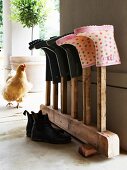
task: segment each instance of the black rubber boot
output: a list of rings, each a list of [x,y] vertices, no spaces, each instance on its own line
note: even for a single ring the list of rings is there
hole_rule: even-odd
[[[46,42],[49,47],[47,48],[50,48],[55,52],[59,67],[61,77],[63,77],[67,79],[68,80],[70,80],[70,72],[67,58],[67,54],[65,50],[56,44],[56,39],[59,39],[59,37],[55,38],[52,38],[46,41]]]
[[[51,71],[50,61],[47,54],[46,55],[46,81],[52,81],[52,71],[51,73],[52,69]]]
[[[34,48],[35,44],[36,44],[42,41],[40,40],[42,39],[38,39],[34,40],[30,42],[29,43],[29,49],[32,50]]]
[[[41,49],[45,52],[46,56],[46,81],[53,81],[53,83],[59,83],[61,81],[60,72],[57,60],[56,54],[46,43],[46,41],[42,40],[35,40],[29,43],[29,49],[33,49],[33,48],[37,49]]]
[[[72,78],[74,77],[78,77],[82,75],[82,68],[78,52],[75,46],[74,46],[70,44],[65,44],[61,45],[62,49],[63,47],[65,51],[66,51],[69,65],[70,70],[70,74]]]
[[[52,127],[52,126],[48,118],[48,115],[36,114],[36,116],[34,116],[34,121],[32,130],[31,135],[31,139],[34,141],[38,141],[50,143],[55,144],[63,144],[71,142],[71,137],[59,131]],[[35,112],[31,113],[34,114],[34,113]],[[41,111],[40,112],[41,114]]]
[[[48,115],[43,115],[41,110],[37,113],[36,113],[32,111],[30,112],[33,114],[30,114],[26,109],[23,113],[23,115],[27,116],[25,115],[27,114],[28,119],[26,127],[26,135],[27,137],[31,137],[31,132],[33,127],[34,121],[35,120],[42,120],[43,119],[47,122],[52,126],[50,121],[48,117]],[[70,135],[65,132],[64,130],[53,127],[52,127],[56,132],[58,135],[65,134],[63,135],[67,137],[67,138],[71,140]],[[42,126],[43,125],[43,121],[41,125]]]
[[[33,125],[34,121],[32,113],[31,115],[26,109],[23,113],[23,115],[27,116],[25,115],[27,114],[28,119],[26,127],[26,135],[27,137],[31,137],[31,132]]]
[[[41,47],[41,49],[45,52],[46,56],[48,59],[50,64],[50,68],[52,76],[52,79],[53,83],[59,83],[61,81],[60,72],[57,60],[56,55],[57,54],[53,53],[55,52],[50,49],[46,47]],[[47,70],[46,75],[47,78],[48,70],[47,69],[46,72]]]
[[[51,72],[52,78],[53,83],[59,83],[61,80],[60,74],[60,70],[58,65],[57,58],[55,51],[45,43],[47,42],[43,40],[40,41],[42,42],[35,43],[35,49],[41,49],[45,52],[47,59],[48,57]],[[48,71],[46,68],[46,78],[48,74]],[[47,81],[47,78],[46,79]]]

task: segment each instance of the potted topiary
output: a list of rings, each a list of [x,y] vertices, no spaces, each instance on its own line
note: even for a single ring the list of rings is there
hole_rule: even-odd
[[[31,28],[32,29],[31,32],[31,42],[33,39],[33,32],[34,26],[39,24],[43,25],[46,19],[48,13],[48,9],[46,5],[46,1],[48,0],[12,0],[10,1],[11,5],[11,20],[21,23],[23,27]]]
[[[31,28],[31,42],[33,39],[33,32],[34,26],[40,24],[44,24],[45,21],[48,13],[48,9],[46,5],[47,0],[12,0],[10,1],[11,7],[11,20],[18,22],[24,27]],[[33,84],[32,92],[37,92],[42,90],[41,81],[43,80],[37,76],[43,74],[42,70],[42,65],[43,65],[42,61],[40,57],[20,56],[11,56],[10,59],[11,65],[13,69],[16,69],[17,66],[22,63],[25,63],[27,66],[26,72],[28,80]],[[33,54],[31,51],[31,55]]]

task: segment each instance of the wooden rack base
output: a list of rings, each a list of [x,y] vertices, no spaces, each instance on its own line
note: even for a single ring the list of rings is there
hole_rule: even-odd
[[[40,107],[43,113],[47,113],[51,122],[55,124],[69,133],[73,136],[85,143],[87,142],[95,147],[99,153],[101,153],[106,156],[106,157],[111,158],[115,156],[119,155],[119,139],[118,135],[106,130],[107,131],[101,132],[99,132],[96,127],[92,126],[83,124],[83,122],[79,121],[76,119],[71,118],[71,116],[66,114],[62,114],[60,111],[56,110],[55,110],[50,106],[41,105]]]

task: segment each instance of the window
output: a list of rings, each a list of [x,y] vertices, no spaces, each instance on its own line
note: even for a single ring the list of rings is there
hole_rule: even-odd
[[[47,0],[47,11],[48,11],[45,17],[45,21],[40,24],[39,27],[39,38],[45,40],[50,39],[50,37],[57,36],[61,35],[60,34],[60,21],[59,2],[61,0]],[[43,55],[45,54],[43,50],[34,50],[33,54],[34,52],[35,56],[36,54]],[[33,37],[37,37],[38,33],[38,28],[37,31],[33,32],[35,33],[35,36]],[[45,58],[44,59],[45,61]]]
[[[48,39],[53,36],[56,36],[60,34],[60,20],[59,5],[59,0],[47,0],[47,6],[48,10],[47,15],[45,21],[46,22],[43,22],[40,26],[40,38],[43,39]]]

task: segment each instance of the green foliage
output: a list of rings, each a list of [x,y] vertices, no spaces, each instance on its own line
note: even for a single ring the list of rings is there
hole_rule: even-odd
[[[46,4],[46,0],[12,0],[10,1],[11,5],[11,19],[22,24],[24,28],[25,27],[29,27],[27,28],[34,27],[36,25],[37,25],[42,22],[43,23],[46,19],[46,18],[48,11]]]
[[[54,0],[55,8],[55,10],[59,11],[60,10],[59,6],[60,4],[60,0]]]
[[[3,16],[2,18],[3,12],[3,4],[2,0],[0,0],[0,25],[4,24],[3,23]]]

